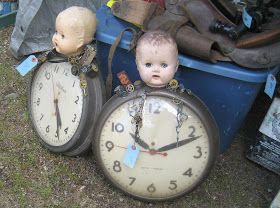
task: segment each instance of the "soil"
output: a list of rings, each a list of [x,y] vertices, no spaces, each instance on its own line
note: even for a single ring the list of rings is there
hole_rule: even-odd
[[[84,157],[68,157],[52,153],[40,145],[36,135],[31,126],[27,106],[27,97],[30,73],[22,78],[13,66],[20,62],[14,59],[8,52],[9,40],[13,27],[0,30],[0,116],[0,207],[122,207],[126,208],[137,207],[206,207],[240,208],[247,207],[268,207],[279,190],[280,184],[280,176],[245,158],[249,143],[254,141],[256,132],[271,101],[261,92],[248,116],[229,149],[225,153],[220,154],[210,174],[204,182],[192,192],[182,197],[170,202],[150,203],[137,200],[125,195],[110,185],[99,170],[91,151]]]

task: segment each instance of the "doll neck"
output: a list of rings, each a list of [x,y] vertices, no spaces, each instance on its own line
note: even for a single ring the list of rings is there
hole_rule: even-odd
[[[77,52],[67,55],[68,58],[69,56],[69,58],[78,56],[83,55],[85,47],[85,46],[82,47],[77,50]]]

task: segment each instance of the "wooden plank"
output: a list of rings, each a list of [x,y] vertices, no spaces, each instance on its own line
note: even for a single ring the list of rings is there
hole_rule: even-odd
[[[1,29],[10,25],[14,24],[15,22],[17,11],[17,10],[14,11],[7,14],[3,15],[0,16],[0,29]]]

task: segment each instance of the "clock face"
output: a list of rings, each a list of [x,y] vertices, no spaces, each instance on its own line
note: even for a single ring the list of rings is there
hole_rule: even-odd
[[[102,123],[97,145],[98,157],[105,174],[117,187],[130,194],[141,199],[154,200],[162,200],[174,198],[188,192],[200,183],[203,178],[208,174],[210,167],[213,163],[214,153],[205,124],[194,110],[183,102],[179,103],[170,97],[160,96],[148,96],[144,99],[140,97],[128,100],[113,108],[112,112],[108,112],[106,117]],[[134,118],[143,103],[142,114],[142,126],[136,132],[136,124]]]
[[[48,145],[56,147],[65,145],[70,141],[76,132],[81,120],[83,108],[83,92],[80,86],[80,82],[79,77],[72,75],[71,70],[71,66],[68,62],[58,63],[52,63],[46,62],[38,69],[32,81],[30,101],[30,109],[32,116],[32,120],[36,130],[42,140]]]

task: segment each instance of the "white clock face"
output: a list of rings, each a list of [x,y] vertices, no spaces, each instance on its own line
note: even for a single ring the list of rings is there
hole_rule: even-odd
[[[137,197],[155,200],[174,197],[186,192],[195,186],[205,176],[205,172],[208,168],[210,146],[208,136],[204,126],[198,116],[186,106],[176,104],[172,99],[156,96],[147,96],[144,102],[142,114],[142,126],[139,130],[139,134],[141,142],[135,142],[135,132],[136,126],[132,118],[139,109],[139,104],[142,98],[131,100],[118,107],[106,120],[101,131],[100,138],[100,158],[102,162],[106,173],[113,182],[122,189]],[[131,147],[140,149],[135,161],[131,166],[125,162],[126,155]]]
[[[83,106],[83,92],[80,86],[80,82],[79,77],[71,75],[71,66],[68,62],[58,63],[53,63],[45,62],[38,70],[32,82],[31,95],[31,112],[35,129],[43,141],[49,145],[54,146],[61,146],[69,142],[75,133],[79,125],[81,118]]]

